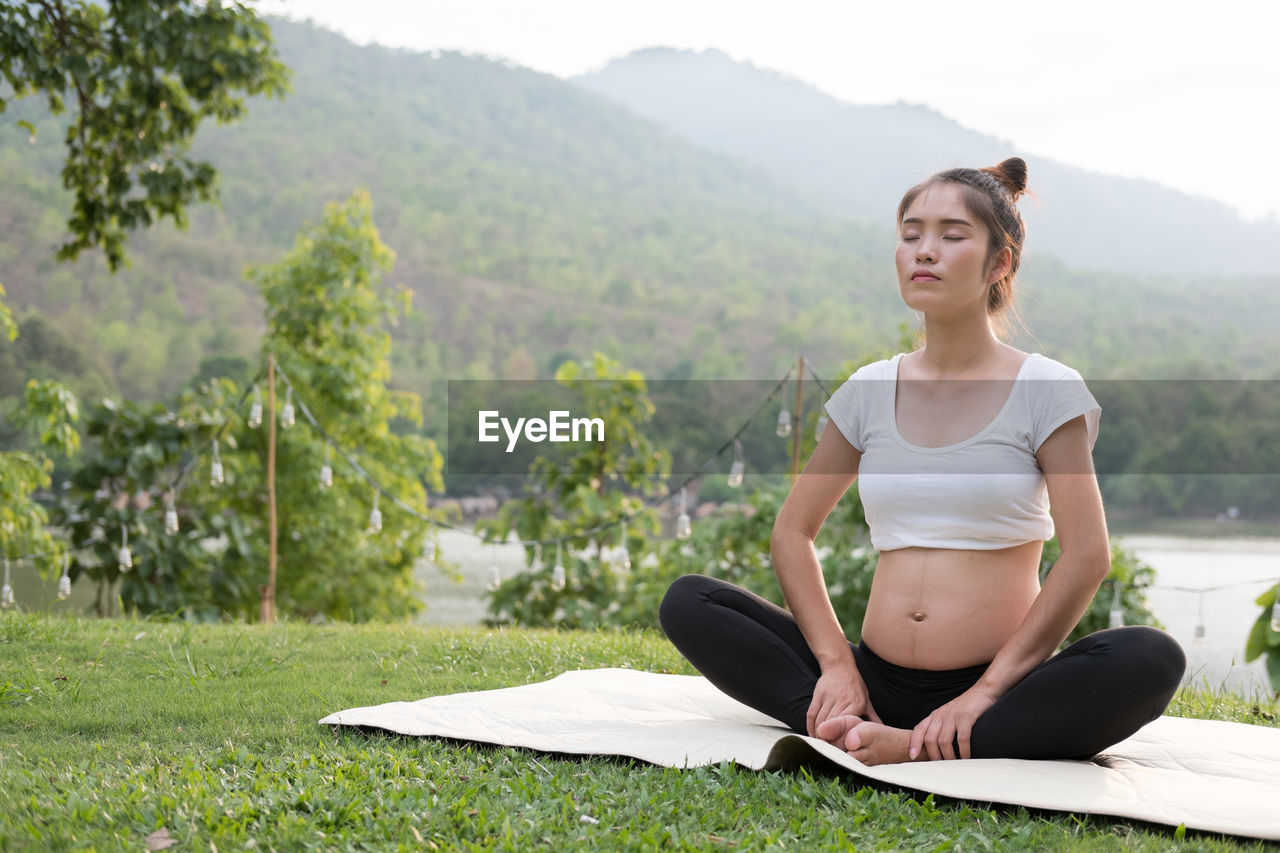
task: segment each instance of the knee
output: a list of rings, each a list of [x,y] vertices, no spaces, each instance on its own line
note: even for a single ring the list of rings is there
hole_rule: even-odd
[[[669,639],[675,640],[683,628],[697,624],[698,618],[697,613],[705,604],[713,579],[703,575],[692,574],[679,577],[670,584],[660,604],[659,611],[659,622]]]
[[[1142,680],[1150,684],[1153,691],[1171,696],[1180,686],[1186,670],[1186,656],[1180,645],[1165,631],[1149,626],[1130,626],[1116,630],[1120,653]]]

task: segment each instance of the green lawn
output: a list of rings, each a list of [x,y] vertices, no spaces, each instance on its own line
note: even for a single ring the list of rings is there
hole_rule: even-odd
[[[990,849],[1219,850],[1267,847],[1119,821],[916,798],[887,789],[857,788],[848,776],[749,772],[727,765],[678,772],[615,760],[563,760],[524,751],[330,730],[315,721],[336,709],[443,693],[508,686],[546,679],[568,669],[613,666],[689,672],[662,636],[651,633],[559,633],[521,630],[429,629],[404,625],[188,625],[145,621],[87,621],[8,613],[0,615],[0,850],[144,850],[144,838],[162,827],[177,843],[171,850],[415,849],[656,848],[985,850]],[[1186,693],[1176,698],[1173,713],[1276,726],[1277,706],[1220,694]]]

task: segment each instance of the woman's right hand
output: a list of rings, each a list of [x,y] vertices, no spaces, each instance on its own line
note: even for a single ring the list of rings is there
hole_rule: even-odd
[[[828,719],[844,716],[854,716],[879,723],[882,722],[872,706],[863,681],[854,664],[850,662],[849,666],[824,671],[816,683],[812,700],[806,716],[807,733],[813,737],[821,737],[818,733],[818,727]]]

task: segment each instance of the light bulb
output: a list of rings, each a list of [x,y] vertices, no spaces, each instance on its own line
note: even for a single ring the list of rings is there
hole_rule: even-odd
[[[433,562],[436,560],[437,552],[436,546],[434,541],[427,539],[424,545],[424,556],[428,561]]]
[[[319,477],[321,489],[329,489],[333,484],[333,472],[331,464],[331,445],[326,444],[324,461],[321,467]]]
[[[1109,615],[1109,627],[1114,628],[1123,627],[1124,623],[1124,616],[1121,604],[1121,586],[1119,582],[1113,582],[1113,600]]]
[[[1198,622],[1194,629],[1194,635],[1195,639],[1202,639],[1205,635],[1206,630],[1204,625],[1202,622]]]
[[[676,523],[676,536],[680,539],[685,539],[690,537],[692,533],[690,517],[687,512],[682,512],[678,517]]]
[[[281,412],[280,423],[283,428],[287,428],[292,427],[295,423],[295,408],[292,399],[292,387],[286,389],[286,400]]]
[[[632,562],[627,539],[627,526],[625,518],[621,524],[621,532],[620,537],[622,549],[622,555],[621,568],[624,570],[630,570],[632,566]]]
[[[4,582],[2,587],[0,587],[0,606],[7,608],[14,604],[14,596],[12,587],[10,581],[10,565],[7,556],[4,560]]]
[[[121,529],[122,537],[122,544],[117,554],[118,560],[118,567],[121,572],[128,571],[133,565],[131,552],[128,545],[128,540],[127,527],[122,525]]]
[[[174,498],[172,492],[167,492],[165,501],[164,524],[164,532],[169,535],[174,535],[178,533],[180,528],[179,521],[174,502]]]
[[[564,566],[558,563],[553,568],[551,580],[551,588],[556,591],[562,591],[567,586],[567,574]]]
[[[501,570],[499,566],[495,563],[490,566],[489,571],[489,579],[487,585],[487,589],[493,591],[499,588],[503,581]]]
[[[210,482],[212,486],[218,486],[224,483],[224,475],[223,466],[220,457],[218,441],[215,437],[212,443],[212,461],[210,471]]]
[[[64,574],[59,579],[57,596],[59,600],[65,600],[71,595],[71,582],[70,577]]]
[[[253,387],[253,400],[247,421],[247,425],[251,428],[256,428],[261,425],[263,418],[263,409],[259,387],[256,383]]]
[[[369,532],[376,533],[382,529],[382,515],[378,507],[379,492],[375,492],[373,506],[370,513],[368,526]]]
[[[744,479],[744,462],[741,460],[734,460],[730,469],[727,480],[727,486],[735,488],[740,487]]]
[[[816,440],[820,441],[827,425],[828,421],[828,417],[824,414],[820,413],[817,419],[814,436]]]
[[[1269,627],[1273,632],[1280,633],[1280,591],[1278,589],[1276,601],[1273,605]]]
[[[788,409],[782,408],[779,413],[776,428],[776,433],[778,437],[786,437],[790,435],[792,430],[791,418],[791,414]]]

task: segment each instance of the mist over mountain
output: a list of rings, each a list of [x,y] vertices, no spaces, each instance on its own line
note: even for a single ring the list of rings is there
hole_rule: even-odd
[[[701,145],[763,167],[779,179],[844,213],[892,225],[894,212],[904,190],[932,172],[955,166],[986,166],[1016,154],[1028,160],[1030,197],[1021,206],[1028,225],[1028,251],[1052,253],[1074,267],[1156,274],[1266,274],[1274,271],[1274,262],[1256,251],[1258,245],[1280,245],[1280,225],[1244,221],[1232,207],[1146,181],[1102,175],[1017,149],[1009,142],[968,129],[925,105],[862,105],[843,102],[801,81],[733,59],[716,49],[700,52],[653,48],[637,51],[572,81],[618,102]],[[1160,145],[1159,131],[1152,131],[1150,145]]]

